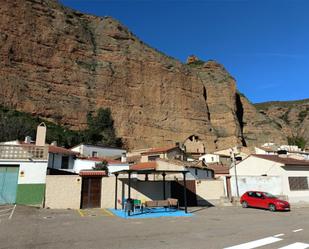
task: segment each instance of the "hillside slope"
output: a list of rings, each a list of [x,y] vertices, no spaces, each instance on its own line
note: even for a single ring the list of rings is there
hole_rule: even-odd
[[[143,43],[118,21],[110,17],[101,18],[83,14],[64,7],[54,0],[4,0],[1,5],[0,16],[0,104],[43,118],[76,130],[85,129],[87,113],[92,112],[101,107],[110,107],[114,118],[117,135],[121,137],[128,148],[138,148],[171,144],[182,141],[194,134],[204,141],[208,151],[239,144],[251,145],[272,140],[279,142],[287,140],[275,124],[270,120],[256,111],[255,107],[237,92],[235,81],[221,65],[213,61],[194,67],[182,63],[163,54]]]
[[[309,145],[309,99],[303,99],[305,100],[291,101],[277,101],[255,104],[255,106],[259,111],[262,114],[269,117],[272,121],[280,126],[281,131],[289,137],[299,137],[304,138]]]

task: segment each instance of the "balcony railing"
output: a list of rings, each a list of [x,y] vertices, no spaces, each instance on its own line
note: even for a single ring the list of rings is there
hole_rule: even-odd
[[[37,146],[29,144],[24,144],[26,145],[0,145],[0,160],[7,159],[12,159],[16,160],[20,159],[39,160],[47,160],[48,158],[48,147],[46,146]]]

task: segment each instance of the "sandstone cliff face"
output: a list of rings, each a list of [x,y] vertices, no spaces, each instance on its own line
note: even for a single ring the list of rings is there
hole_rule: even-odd
[[[0,104],[33,114],[74,129],[85,129],[87,112],[93,112],[102,106],[111,108],[118,136],[122,137],[127,148],[138,148],[171,144],[184,141],[188,137],[194,134],[204,141],[208,151],[238,144],[246,144],[243,134],[254,134],[247,137],[256,137],[256,141],[264,140],[259,138],[262,129],[255,130],[255,108],[249,103],[245,103],[243,107],[238,98],[235,82],[222,66],[212,61],[205,64],[201,67],[193,68],[164,55],[140,41],[125,27],[115,20],[109,17],[100,18],[83,14],[63,7],[56,0],[2,0],[0,12]],[[273,125],[265,124],[266,129],[273,133]],[[253,125],[244,126],[242,118],[249,121]],[[275,131],[275,138],[279,134]]]

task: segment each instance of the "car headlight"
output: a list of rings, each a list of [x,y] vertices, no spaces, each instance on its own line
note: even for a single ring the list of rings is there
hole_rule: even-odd
[[[282,202],[278,202],[275,204],[282,205],[286,205],[286,204]]]

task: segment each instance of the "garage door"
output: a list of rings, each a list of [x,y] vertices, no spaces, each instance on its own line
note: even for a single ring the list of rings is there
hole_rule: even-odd
[[[18,178],[19,167],[5,166],[0,166],[0,205],[3,204],[12,204],[16,202],[16,194],[17,190]]]

